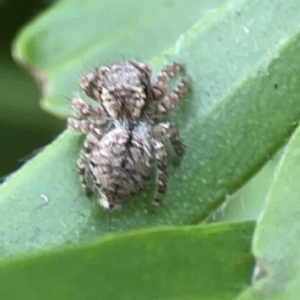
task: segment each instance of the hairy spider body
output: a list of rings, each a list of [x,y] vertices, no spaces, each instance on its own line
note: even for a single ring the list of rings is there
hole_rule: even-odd
[[[89,161],[89,165],[95,186],[101,196],[100,200],[100,205],[107,208],[120,204],[128,200],[144,187],[145,183],[149,180],[151,173],[154,151],[154,144],[152,140],[148,129],[146,123],[126,124],[122,123],[117,123],[116,128],[108,132],[98,143],[91,153]]]
[[[114,119],[122,119],[137,120],[141,118],[144,114],[143,110],[147,107],[149,107],[153,99],[151,88],[149,85],[150,81],[150,69],[145,65],[138,64],[134,62],[126,62],[121,64],[113,64],[109,67],[100,67],[82,77],[80,85],[87,95],[99,102],[105,116]]]
[[[155,157],[157,164],[157,181],[158,187],[152,203],[152,209],[156,208],[161,202],[165,193],[167,185],[167,154],[162,139],[166,138],[170,140],[178,157],[183,155],[184,147],[176,129],[168,122],[155,124],[153,118],[158,115],[163,115],[173,108],[183,94],[187,91],[189,84],[187,80],[181,80],[171,93],[167,94],[169,80],[184,67],[175,63],[164,68],[158,76],[154,84],[151,84],[151,70],[146,64],[131,62],[115,63],[107,67],[100,67],[84,75],[80,81],[80,87],[88,96],[97,102],[97,106],[91,106],[85,103],[79,98],[73,98],[72,107],[77,114],[77,118],[71,117],[67,120],[69,127],[81,133],[87,134],[77,164],[82,184],[87,195],[90,191],[89,173],[92,175],[92,184],[96,189],[100,197],[99,204],[106,209],[112,209],[116,206],[127,201],[145,186],[150,177],[152,167],[152,163]]]

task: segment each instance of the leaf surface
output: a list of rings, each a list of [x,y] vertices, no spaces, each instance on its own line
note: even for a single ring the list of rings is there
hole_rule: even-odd
[[[91,244],[67,250],[51,251],[46,254],[9,261],[0,264],[0,297],[7,300],[29,299],[34,300],[79,299],[83,300],[94,299],[126,300],[137,299],[184,299],[231,300],[242,290],[248,281],[249,269],[253,262],[249,250],[254,223],[245,223],[218,226],[200,227],[195,226],[152,229],[129,232],[121,235],[110,235],[103,239]]]
[[[256,229],[253,244],[253,252],[257,260],[253,287],[244,293],[240,299],[272,299],[276,300],[282,299],[295,300],[299,298],[300,275],[299,234],[300,227],[299,223],[300,205],[299,207],[300,193],[300,187],[299,182],[300,170],[299,166],[300,162],[300,127],[298,127],[285,149],[270,186],[266,199],[266,205],[260,218]]]
[[[196,224],[203,220],[251,177],[284,142],[294,129],[300,116],[299,96],[300,92],[300,65],[295,63],[300,47],[298,0],[292,0],[260,1],[259,5],[253,1],[159,1],[144,2],[140,1],[108,1],[90,0],[83,6],[81,1],[70,0],[60,2],[24,30],[15,44],[14,55],[31,69],[43,81],[44,107],[56,114],[64,116],[70,113],[69,103],[62,95],[70,96],[77,90],[76,82],[80,73],[93,66],[124,58],[148,61],[156,71],[171,60],[185,63],[187,76],[191,78],[193,85],[190,93],[169,116],[169,120],[177,126],[186,146],[186,154],[178,166],[169,165],[169,184],[163,207],[154,215],[148,215],[147,209],[153,195],[153,183],[118,212],[112,213],[103,212],[96,207],[94,199],[87,199],[83,194],[75,167],[75,163],[83,140],[74,133],[67,131],[3,185],[0,190],[0,251],[3,256],[72,243],[80,243],[108,232],[161,225],[180,224]],[[170,163],[173,153],[169,146],[168,150]],[[112,9],[118,3],[118,9]]]
[[[207,222],[233,222],[256,221],[259,217],[265,205],[265,200],[273,178],[277,165],[278,165],[283,153],[284,147],[281,147],[276,153],[253,177],[232,195],[228,195],[222,204],[215,212],[210,214],[206,221]]]

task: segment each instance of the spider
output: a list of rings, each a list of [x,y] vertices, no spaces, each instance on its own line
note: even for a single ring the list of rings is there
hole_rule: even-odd
[[[86,135],[84,143],[77,162],[78,170],[85,193],[89,195],[91,191],[91,185],[98,191],[100,198],[97,202],[105,209],[111,210],[128,200],[145,186],[151,175],[153,159],[157,160],[157,189],[150,207],[151,211],[155,210],[161,203],[167,187],[167,154],[164,144],[160,141],[165,138],[169,139],[178,158],[184,154],[184,146],[175,127],[170,122],[155,123],[153,119],[158,116],[166,115],[187,91],[189,87],[188,79],[182,79],[169,94],[167,91],[170,79],[183,70],[183,65],[174,63],[163,68],[152,85],[151,80],[151,70],[148,65],[132,61],[126,62],[114,63],[105,67],[99,67],[87,73],[81,77],[79,85],[86,95],[97,102],[97,105],[89,105],[78,97],[74,97],[70,103],[77,116],[68,118],[68,127],[76,131]]]

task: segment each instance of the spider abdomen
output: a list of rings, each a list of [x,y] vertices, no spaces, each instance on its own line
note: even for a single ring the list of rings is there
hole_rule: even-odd
[[[123,128],[117,128],[107,133],[103,137],[94,148],[91,153],[90,162],[90,167],[93,178],[94,184],[101,196],[100,205],[107,208],[116,204],[120,204],[128,200],[146,185],[145,184],[150,178],[152,166],[153,148],[150,136],[146,128],[139,125],[133,129]]]

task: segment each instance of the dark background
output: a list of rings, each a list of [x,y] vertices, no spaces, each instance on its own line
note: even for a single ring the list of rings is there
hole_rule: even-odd
[[[24,25],[44,10],[54,1],[24,0],[0,0],[0,181],[4,179],[6,175],[17,169],[26,161],[54,139],[65,127],[65,121],[59,120],[40,109],[39,102],[40,95],[39,88],[33,78],[23,69],[14,62],[11,56],[11,45],[17,34]]]

